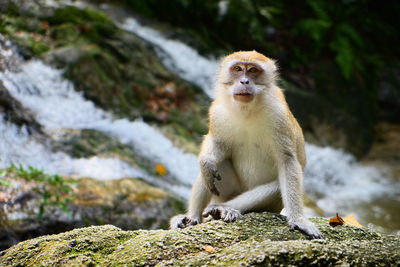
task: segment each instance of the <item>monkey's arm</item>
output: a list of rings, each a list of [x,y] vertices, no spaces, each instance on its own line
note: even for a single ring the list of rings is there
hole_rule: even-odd
[[[210,134],[205,136],[203,141],[201,151],[199,154],[199,161],[203,182],[210,192],[218,196],[219,192],[215,185],[215,179],[220,180],[222,179],[218,171],[218,166],[228,157],[229,151],[228,147],[221,142],[217,140]]]
[[[209,191],[204,185],[202,179],[201,174],[199,174],[196,179],[194,184],[193,184],[191,197],[189,201],[189,205],[187,215],[178,215],[171,218],[170,223],[170,228],[173,229],[184,228],[191,225],[195,225],[201,223],[202,219],[202,213],[204,209],[210,201],[211,197],[211,193]]]
[[[302,182],[302,169],[300,164],[297,159],[296,155],[290,151],[286,151],[280,155],[278,163],[279,165],[279,180],[283,204],[286,212],[291,230],[297,229],[303,232],[313,239],[322,239],[323,237],[319,230],[315,226],[315,225],[306,218],[303,214]]]

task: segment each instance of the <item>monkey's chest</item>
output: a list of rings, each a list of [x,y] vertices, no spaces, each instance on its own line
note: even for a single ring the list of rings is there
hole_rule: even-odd
[[[232,154],[232,163],[236,173],[241,183],[249,189],[259,185],[274,181],[278,176],[277,167],[272,152],[271,146],[268,142],[268,137],[261,135],[246,135],[245,133],[234,143]]]

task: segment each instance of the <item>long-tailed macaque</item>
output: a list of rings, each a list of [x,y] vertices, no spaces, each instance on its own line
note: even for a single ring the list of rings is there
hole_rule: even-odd
[[[303,214],[302,186],[303,172],[306,163],[304,139],[301,129],[288,107],[281,89],[276,84],[277,68],[274,61],[255,51],[235,52],[222,60],[215,88],[216,98],[211,105],[209,113],[209,132],[204,138],[199,155],[200,172],[193,186],[187,215],[178,215],[172,218],[170,223],[172,229],[182,228],[202,222],[202,217],[210,217],[228,222],[234,221],[242,214],[255,211],[281,212],[283,207],[291,230],[298,229],[312,238],[323,238],[319,230]]]

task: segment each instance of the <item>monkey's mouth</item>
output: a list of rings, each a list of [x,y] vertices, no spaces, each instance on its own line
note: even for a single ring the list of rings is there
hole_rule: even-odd
[[[253,94],[245,92],[241,93],[237,93],[234,95],[240,95],[244,96],[249,95],[253,95]]]
[[[237,102],[238,101],[246,103],[251,102],[249,101],[253,100],[254,96],[253,94],[245,92],[241,93],[234,94],[234,98]]]

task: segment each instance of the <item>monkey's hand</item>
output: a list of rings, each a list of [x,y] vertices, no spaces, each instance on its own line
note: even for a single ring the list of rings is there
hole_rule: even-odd
[[[193,218],[190,218],[185,215],[178,215],[171,218],[170,223],[170,229],[174,229],[173,230],[186,228],[186,227],[199,224],[201,221],[198,217],[197,219]]]
[[[201,169],[204,183],[210,192],[218,196],[219,196],[219,192],[215,185],[215,179],[220,180],[221,180],[221,177],[217,169],[216,165],[207,161],[202,164],[202,168]]]
[[[241,212],[233,208],[226,206],[222,204],[210,204],[206,209],[203,214],[203,217],[213,216],[213,219],[221,219],[225,221],[226,222],[233,222],[238,218],[241,216]]]
[[[298,230],[299,230],[305,234],[312,239],[324,239],[323,235],[321,233],[318,229],[312,222],[307,219],[303,217],[295,220],[289,220],[289,224],[290,228],[291,231]]]

